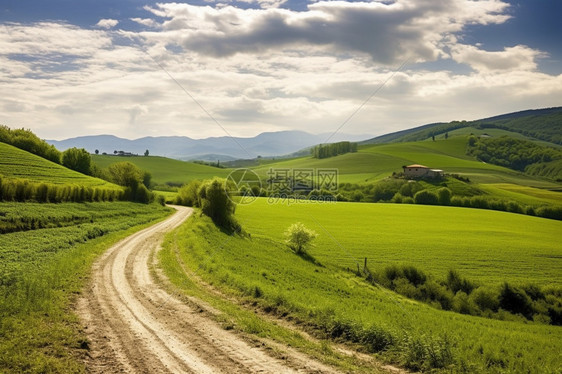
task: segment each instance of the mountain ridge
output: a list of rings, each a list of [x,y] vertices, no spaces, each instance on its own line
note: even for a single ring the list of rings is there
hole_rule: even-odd
[[[115,151],[122,151],[137,154],[143,154],[147,148],[150,154],[179,159],[195,159],[199,156],[213,155],[213,161],[219,160],[224,161],[243,158],[254,158],[258,156],[268,157],[289,154],[325,141],[328,134],[312,134],[297,130],[289,130],[276,132],[265,132],[253,137],[212,137],[201,139],[194,139],[189,137],[179,136],[144,137],[136,139],[127,139],[108,134],[83,136],[61,140],[45,140],[62,151],[72,147],[83,148],[92,153],[97,149],[101,153],[111,154]],[[354,141],[364,139],[367,135],[337,134],[333,141],[349,140]],[[203,160],[210,161],[211,159],[203,158]]]

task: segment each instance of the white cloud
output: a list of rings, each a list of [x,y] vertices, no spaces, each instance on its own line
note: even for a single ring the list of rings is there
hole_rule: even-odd
[[[7,94],[0,97],[0,123],[15,127],[31,128],[44,138],[61,138],[89,134],[111,133],[129,138],[164,135],[185,135],[193,137],[224,136],[224,132],[161,68],[159,64],[233,135],[250,136],[261,132],[297,128],[319,133],[334,130],[393,73],[393,67],[407,57],[411,59],[344,128],[344,132],[381,134],[431,122],[459,119],[474,119],[516,110],[561,105],[562,75],[552,76],[540,72],[536,64],[543,52],[520,45],[495,52],[485,51],[483,47],[460,44],[456,36],[470,23],[500,23],[506,21],[506,4],[499,1],[429,0],[399,2],[347,3],[339,1],[312,4],[305,13],[282,9],[249,9],[199,7],[182,4],[162,4],[149,12],[159,17],[132,20],[151,29],[139,32],[86,29],[65,23],[0,24],[0,83]],[[459,74],[451,70],[432,71],[422,69],[414,61],[431,61],[437,59],[472,66],[472,72]]]
[[[446,54],[444,48],[451,35],[460,31],[468,24],[504,23],[510,17],[501,13],[509,4],[496,0],[469,1],[459,0],[425,1],[415,0],[397,0],[393,2],[364,2],[324,1],[308,5],[308,11],[300,12],[283,9],[241,9],[230,6],[219,8],[205,7],[174,3],[158,4],[156,8],[145,8],[156,15],[167,18],[161,25],[172,41],[187,49],[203,54],[216,57],[225,57],[240,53],[260,54],[267,51],[299,48],[308,50],[312,49],[339,54],[358,53],[368,55],[376,63],[395,64],[408,58],[417,61],[432,61]],[[155,35],[144,34],[149,41]]]
[[[160,26],[156,21],[150,18],[130,18],[131,21],[135,22],[144,26],[156,28]]]
[[[451,52],[452,58],[457,62],[466,64],[481,72],[503,70],[535,70],[537,67],[537,58],[546,57],[545,53],[535,50],[523,45],[519,45],[512,47],[507,47],[502,51],[485,51],[476,46],[459,44],[452,47]]]
[[[106,29],[110,29],[116,26],[119,22],[118,20],[112,19],[100,19],[100,21],[95,25],[98,27]]]

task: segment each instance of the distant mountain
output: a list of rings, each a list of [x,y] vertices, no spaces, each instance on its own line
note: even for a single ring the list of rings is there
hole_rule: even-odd
[[[473,121],[455,121],[448,123],[435,123],[380,136],[360,142],[360,144],[374,144],[398,142],[417,141],[427,139],[434,135],[436,136],[465,127],[472,127],[480,129],[495,128],[517,133],[532,138],[556,144],[562,145],[562,107],[528,110],[505,114]]]
[[[113,154],[115,150],[138,154],[142,154],[148,149],[150,154],[185,160],[192,160],[196,159],[210,161],[254,158],[259,155],[264,157],[286,155],[326,141],[331,134],[321,134],[315,135],[300,131],[281,131],[279,132],[266,132],[250,138],[232,137],[214,137],[203,139],[194,139],[187,137],[172,136],[168,137],[146,137],[133,140],[125,139],[110,135],[83,136],[59,141],[55,140],[45,140],[62,151],[72,147],[83,148],[92,153],[97,149],[101,153]],[[363,136],[344,134],[337,134],[329,141],[334,142],[345,140],[354,141],[364,139],[369,136]]]

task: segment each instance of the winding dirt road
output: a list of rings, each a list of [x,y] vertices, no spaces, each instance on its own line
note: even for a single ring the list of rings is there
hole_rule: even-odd
[[[177,212],[166,220],[134,234],[110,248],[94,265],[90,286],[78,302],[78,312],[90,342],[90,348],[86,364],[88,372],[95,373],[122,372],[135,373],[266,373],[321,372],[335,372],[319,362],[310,361],[296,354],[283,360],[269,356],[263,349],[251,345],[235,333],[225,330],[199,310],[188,305],[164,290],[152,278],[149,268],[150,256],[158,249],[165,233],[179,226],[193,212],[190,208],[176,207]]]

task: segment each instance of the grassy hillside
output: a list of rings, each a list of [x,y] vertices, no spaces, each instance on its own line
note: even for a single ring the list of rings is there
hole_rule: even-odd
[[[472,121],[455,121],[448,123],[439,123],[426,125],[378,137],[364,141],[362,144],[377,144],[393,142],[409,142],[423,140],[430,138],[433,136],[441,137],[446,133],[466,133],[466,128],[473,128],[477,130],[483,130],[492,136],[496,129],[503,130],[505,135],[531,140],[539,140],[558,145],[562,145],[562,107],[550,108],[534,110],[529,110],[513,113]],[[469,133],[474,131],[470,129]]]
[[[469,178],[473,184],[510,184],[545,189],[560,189],[561,185],[547,179],[529,176],[507,168],[481,162],[466,154],[467,137],[463,135],[434,141],[428,140],[424,141],[361,146],[358,152],[324,159],[317,159],[310,157],[305,157],[269,163],[253,168],[265,181],[269,168],[335,168],[339,170],[339,183],[368,183],[378,181],[389,176],[394,172],[402,172],[402,166],[416,163],[443,170],[449,174],[459,174]]]
[[[238,219],[251,238],[229,236],[214,228],[207,218],[196,218],[185,224],[167,244],[163,254],[167,271],[174,272],[174,280],[179,285],[194,281],[171,259],[179,260],[200,277],[226,293],[251,300],[267,312],[285,316],[309,326],[317,336],[356,342],[383,359],[417,370],[439,367],[455,372],[525,372],[550,373],[559,369],[562,334],[560,327],[525,322],[521,319],[501,321],[437,310],[425,304],[406,299],[383,288],[372,286],[354,273],[358,263],[362,266],[365,256],[372,269],[391,263],[410,263],[440,278],[451,268],[458,269],[461,274],[482,284],[497,285],[504,281],[561,285],[562,253],[558,241],[561,222],[497,212],[459,208],[346,203],[320,204],[271,205],[262,199],[253,204],[237,207]],[[283,230],[298,220],[319,234],[314,247],[309,251],[311,258],[298,256],[284,245]],[[267,337],[274,333],[262,322],[248,326],[240,321],[239,327]]]
[[[0,142],[0,175],[10,178],[19,178],[28,180],[34,182],[42,182],[56,184],[72,184],[90,187],[97,187],[122,190],[122,188],[118,186],[100,179],[91,177],[74,171],[40,157],[7,144]]]
[[[253,235],[266,236],[282,242],[284,230],[293,222],[300,221],[320,234],[315,247],[310,251],[322,264],[330,264],[341,269],[355,268],[355,260],[370,259],[372,268],[383,267],[392,263],[413,263],[432,274],[442,276],[452,267],[471,279],[497,285],[503,281],[523,282],[531,280],[541,285],[552,284],[562,285],[560,274],[562,270],[562,249],[558,244],[562,222],[501,212],[478,210],[480,209],[393,204],[330,203],[302,203],[285,206],[281,204],[268,204],[266,199],[259,199],[254,203],[237,207],[237,215],[241,225]]]
[[[93,155],[92,160],[100,167],[105,168],[114,163],[126,161],[133,163],[143,170],[145,170],[151,173],[153,182],[158,185],[170,182],[174,184],[184,184],[196,179],[205,179],[217,176],[225,177],[230,172],[225,169],[222,169],[199,164],[156,156],[142,157],[125,157],[105,155]]]
[[[124,202],[107,203],[76,203],[54,204],[20,203],[0,203],[0,321],[0,372],[52,373],[83,372],[85,368],[76,355],[76,351],[87,346],[83,333],[71,308],[75,296],[84,286],[93,261],[112,244],[145,226],[168,215],[169,209],[153,204],[149,205]]]

